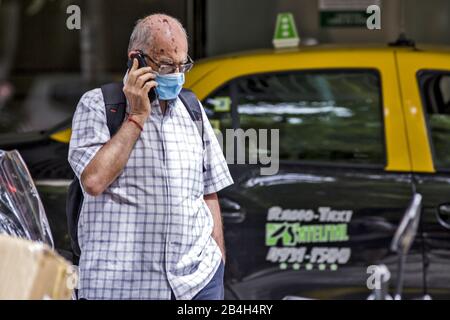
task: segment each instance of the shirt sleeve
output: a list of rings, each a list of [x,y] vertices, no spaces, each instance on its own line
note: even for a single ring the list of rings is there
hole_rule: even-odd
[[[100,148],[110,139],[109,131],[107,126],[105,108],[102,94],[100,89],[95,89],[84,94],[78,104],[72,122],[72,133],[69,147],[68,160],[76,176],[80,179],[82,173]]]
[[[205,195],[217,192],[234,183],[232,178],[226,161],[222,149],[206,114],[202,106],[202,111],[205,149],[204,158],[204,171],[203,175],[204,179],[204,193]]]

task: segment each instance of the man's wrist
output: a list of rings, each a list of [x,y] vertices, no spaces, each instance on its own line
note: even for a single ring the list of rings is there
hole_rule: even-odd
[[[140,126],[140,127],[142,130],[144,126],[147,118],[148,118],[148,115],[139,114],[135,114],[131,113],[130,115],[129,113],[128,120],[129,120],[136,123],[136,125]]]

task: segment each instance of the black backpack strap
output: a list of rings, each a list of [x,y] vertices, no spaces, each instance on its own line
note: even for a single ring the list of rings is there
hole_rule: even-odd
[[[123,83],[119,82],[104,84],[101,88],[104,100],[106,116],[107,120],[107,124],[111,137],[118,131],[125,117],[126,109],[126,98],[123,92]]]
[[[190,90],[183,88],[179,95],[180,99],[185,106],[192,120],[195,124],[202,140],[203,149],[205,149],[204,131],[203,116],[201,108],[202,108],[195,94]],[[204,162],[203,164],[203,171],[206,170]]]
[[[204,131],[203,124],[203,116],[201,108],[202,108],[195,94],[190,90],[183,88],[179,96],[181,100],[185,106],[192,120],[193,120],[202,139],[203,147],[205,147],[205,144],[203,132]]]

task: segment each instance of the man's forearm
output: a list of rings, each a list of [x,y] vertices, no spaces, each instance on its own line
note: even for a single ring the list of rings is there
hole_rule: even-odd
[[[221,212],[219,203],[218,198],[216,193],[212,193],[214,194],[205,195],[204,198],[205,201],[212,214],[214,225],[213,229],[212,236],[218,245],[222,253],[223,261],[225,261],[225,257],[226,255],[224,239],[223,230],[223,226]]]
[[[140,129],[136,124],[129,121],[125,121],[119,130],[97,153],[82,173],[81,182],[84,188],[88,194],[95,196],[100,194],[119,176],[126,164],[137,139],[141,133]]]

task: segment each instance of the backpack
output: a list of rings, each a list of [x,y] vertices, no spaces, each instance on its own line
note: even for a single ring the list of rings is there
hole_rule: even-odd
[[[125,117],[126,109],[126,98],[123,92],[123,83],[110,83],[102,86],[101,89],[104,99],[107,123],[111,138],[118,131]],[[84,198],[79,179],[75,176],[69,187],[66,203],[66,211],[69,234],[73,253],[73,264],[78,265],[81,250],[78,243],[78,236],[77,231],[79,218]],[[201,137],[204,146],[202,110],[197,98],[193,92],[183,88],[179,95],[179,97],[194,122]]]

